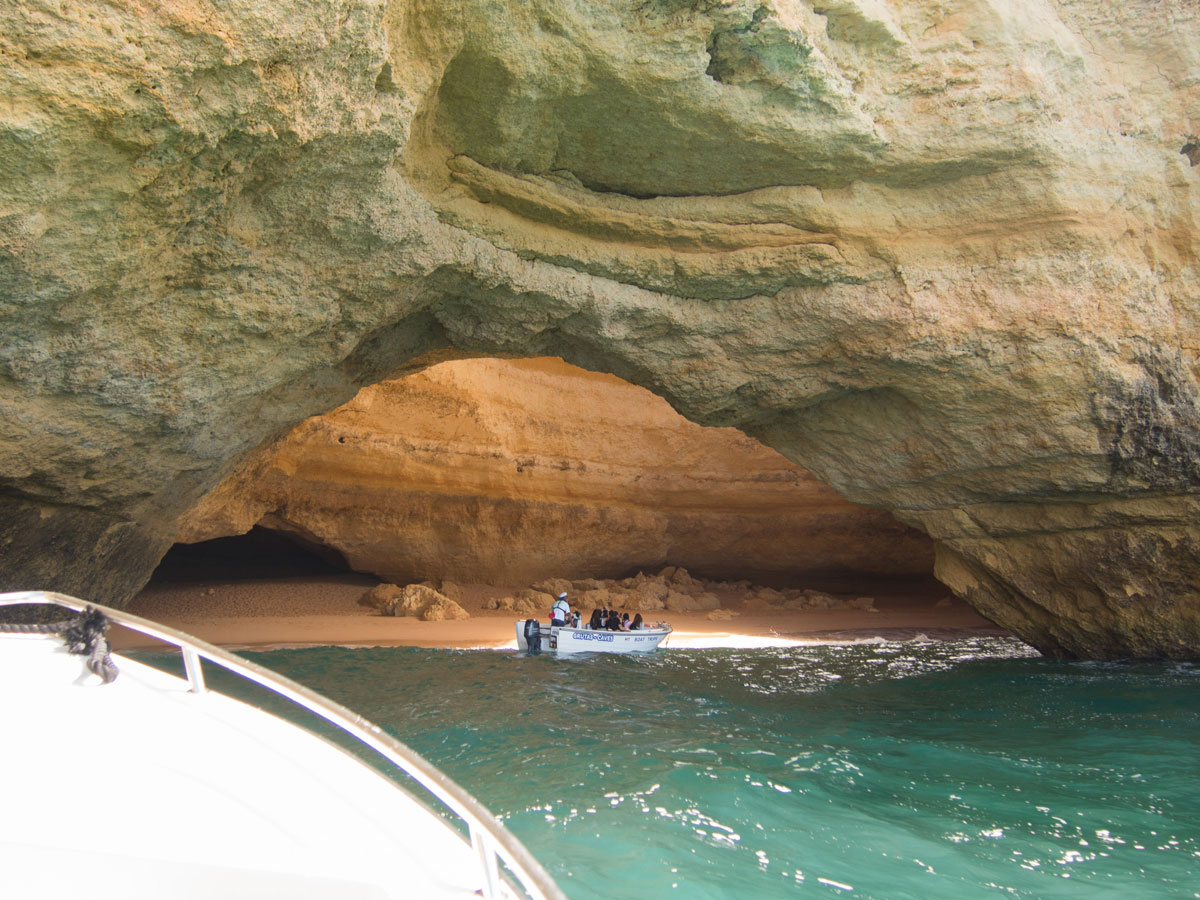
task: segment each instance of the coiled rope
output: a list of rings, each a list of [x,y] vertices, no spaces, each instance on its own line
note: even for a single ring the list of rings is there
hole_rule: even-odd
[[[105,685],[115,680],[120,672],[111,657],[106,634],[109,624],[107,617],[93,607],[89,606],[71,619],[46,623],[0,623],[0,632],[31,634],[57,634],[63,638],[69,654],[87,656],[86,667],[93,674],[97,675]]]

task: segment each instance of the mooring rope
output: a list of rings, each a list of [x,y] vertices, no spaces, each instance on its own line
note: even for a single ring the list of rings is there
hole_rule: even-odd
[[[63,638],[69,653],[87,656],[86,668],[107,684],[115,680],[120,672],[110,656],[110,648],[106,638],[109,621],[105,615],[89,605],[72,619],[46,623],[0,623],[0,632],[31,634],[57,634]]]

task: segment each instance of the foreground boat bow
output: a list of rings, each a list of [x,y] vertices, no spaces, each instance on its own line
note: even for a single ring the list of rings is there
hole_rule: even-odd
[[[282,676],[184,634],[119,611],[95,607],[112,621],[180,648],[187,677],[182,679],[114,654],[115,680],[105,684],[53,634],[0,634],[0,708],[4,709],[6,736],[0,752],[6,774],[5,816],[0,818],[0,869],[5,896],[116,898],[288,898],[292,900],[358,900],[362,898],[566,898],[530,853],[472,796],[407,747],[355,713]],[[420,799],[350,753],[290,722],[207,688],[201,659],[273,691],[362,742],[432,797]],[[0,594],[0,605],[50,604],[68,614],[85,610],[82,600],[43,592]]]

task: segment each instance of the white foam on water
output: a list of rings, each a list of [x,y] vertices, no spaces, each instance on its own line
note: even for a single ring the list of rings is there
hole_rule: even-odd
[[[787,647],[812,646],[823,642],[811,640],[803,640],[772,636],[725,633],[703,633],[673,632],[668,640],[667,647],[678,649],[755,649]]]

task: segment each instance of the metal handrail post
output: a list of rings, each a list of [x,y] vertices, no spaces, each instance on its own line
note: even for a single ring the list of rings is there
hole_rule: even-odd
[[[484,872],[484,895],[487,900],[501,900],[501,886],[496,849],[492,844],[487,833],[474,827],[470,827],[470,833],[471,841]]]
[[[185,672],[193,693],[200,694],[206,693],[207,689],[204,678],[200,657],[190,648],[185,646],[180,648],[182,654]]]

